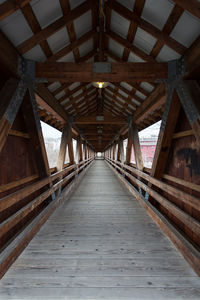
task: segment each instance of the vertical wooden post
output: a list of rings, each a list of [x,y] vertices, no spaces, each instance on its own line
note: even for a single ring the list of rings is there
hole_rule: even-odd
[[[118,141],[118,146],[117,157],[117,161],[120,161],[120,137]]]
[[[113,147],[112,151],[113,149],[112,154],[112,159],[115,160],[116,144],[116,142],[114,142]]]
[[[82,146],[82,142],[80,138],[79,152],[79,162],[83,161],[83,155]]]
[[[60,171],[64,168],[64,165],[66,153],[68,137],[68,125],[65,125],[62,131],[62,134],[60,147],[58,159],[57,164],[57,170]]]
[[[74,164],[74,157],[73,144],[72,137],[71,122],[68,126],[68,137],[67,141],[68,147],[69,158],[70,164]]]
[[[118,153],[120,153],[119,160],[121,163],[124,163],[124,153],[123,140],[121,136],[119,139],[119,143],[118,147],[120,152]]]
[[[133,144],[133,142],[132,131],[130,127],[129,129],[128,136],[128,140],[126,152],[126,164],[130,164],[131,156],[131,152]]]
[[[76,149],[75,158],[76,163],[79,163],[80,159],[80,150],[81,140],[79,136],[77,139]]]
[[[136,165],[137,169],[142,170],[143,170],[143,161],[141,149],[139,139],[138,131],[137,127],[133,124],[131,127],[131,131],[133,146],[135,155]],[[131,153],[131,150],[130,151]]]
[[[85,140],[84,145],[84,157],[86,161],[87,158],[87,145]]]

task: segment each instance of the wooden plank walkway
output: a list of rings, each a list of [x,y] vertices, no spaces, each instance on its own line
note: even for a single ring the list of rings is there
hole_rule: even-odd
[[[154,223],[144,210],[130,194],[109,168],[104,161],[99,160],[94,162],[87,174],[69,201],[61,205],[54,213],[0,282],[0,299],[38,299],[116,299],[157,299],[200,299],[200,280],[194,272],[166,237]]]

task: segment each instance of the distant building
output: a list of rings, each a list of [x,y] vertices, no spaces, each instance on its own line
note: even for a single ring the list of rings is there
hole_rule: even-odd
[[[151,168],[155,152],[157,141],[157,135],[152,135],[148,137],[144,137],[140,138],[140,142],[141,150],[143,158],[144,166],[150,168]],[[135,158],[134,151],[132,148],[131,161],[133,163],[135,162]]]

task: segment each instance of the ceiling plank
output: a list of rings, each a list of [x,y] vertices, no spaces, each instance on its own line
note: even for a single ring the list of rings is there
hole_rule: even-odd
[[[133,19],[130,23],[129,29],[127,37],[127,41],[131,43],[132,44],[134,40],[137,29],[137,24],[136,24]],[[142,14],[142,13],[146,0],[136,0],[134,6],[134,11],[140,18]],[[130,53],[130,49],[126,48],[127,49],[124,49],[123,55],[122,57],[124,61],[127,61]]]
[[[114,124],[118,125],[127,124],[127,120],[125,118],[119,117],[115,118],[115,117],[108,116],[104,116],[104,120],[97,120],[97,116],[86,116],[88,117],[84,117],[76,118],[74,119],[74,123],[82,125],[82,124],[86,124],[90,125],[95,124]]]
[[[73,21],[66,23],[66,26],[67,30],[70,40],[71,44],[76,41],[76,35],[74,27]],[[60,4],[62,9],[63,15],[65,16],[71,12],[70,7],[70,5],[69,0],[60,0]],[[80,57],[79,49],[78,47],[74,47],[73,49],[73,53],[75,61],[77,61]]]
[[[89,10],[94,6],[94,2],[90,0],[88,0],[71,11],[71,12],[64,16],[60,18],[37,33],[22,43],[17,47],[17,50],[22,54],[26,53],[28,51],[38,44],[45,40],[52,35],[58,31],[71,22],[76,19]]]
[[[166,99],[166,89],[164,84],[160,84],[150,95],[136,111],[133,118],[134,123],[139,123],[143,120],[154,111],[156,110],[165,103]]]
[[[92,30],[88,32],[80,37],[79,39],[75,40],[68,45],[57,52],[47,59],[47,61],[56,61],[73,51],[80,46],[89,40],[97,35],[96,31],[94,30]]]
[[[36,17],[30,4],[27,4],[21,8],[21,10],[26,20],[34,34],[36,34],[41,31],[41,28],[39,23]],[[47,58],[51,56],[52,56],[52,52],[47,41],[45,40],[43,41],[41,41],[40,45],[45,54]]]
[[[186,50],[186,48],[181,44],[174,39],[170,37],[166,34],[154,26],[138,16],[136,13],[132,12],[124,6],[114,0],[108,0],[105,5],[109,6],[110,8],[114,10],[119,14],[130,21],[134,20],[135,22],[139,27],[153,36],[157,39],[161,41],[169,47],[178,53],[182,55],[183,55]]]
[[[200,2],[196,0],[189,0],[191,1],[185,0],[173,0],[174,2],[185,10],[189,11],[192,14],[198,18],[200,18]]]
[[[181,16],[184,11],[182,8],[176,5],[175,5],[172,11],[169,16],[167,21],[164,26],[162,31],[166,34],[169,35],[170,35]],[[162,41],[158,40],[154,46],[152,50],[150,55],[155,58],[156,58],[159,53],[161,50],[164,44]]]
[[[133,53],[139,57],[143,60],[149,62],[154,62],[155,60],[154,58],[147,54],[143,51],[125,39],[121,37],[121,36],[114,32],[110,30],[111,31],[107,31],[106,34],[109,38],[111,38],[120,44],[124,47],[128,49],[129,51]]]
[[[32,1],[30,0],[18,0],[18,3],[15,2],[17,1],[12,1],[8,0],[4,2],[5,3],[0,4],[0,21],[1,21],[5,18],[12,14],[13,13],[17,10],[24,7],[24,6],[30,2]]]

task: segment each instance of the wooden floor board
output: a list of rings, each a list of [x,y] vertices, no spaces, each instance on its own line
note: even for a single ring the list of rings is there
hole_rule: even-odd
[[[112,172],[105,162],[99,160],[94,162],[87,174],[69,201],[65,202],[57,209],[6,274],[0,282],[0,299],[38,299],[78,299],[82,300],[89,299],[135,299],[200,299],[200,279],[153,221]]]

